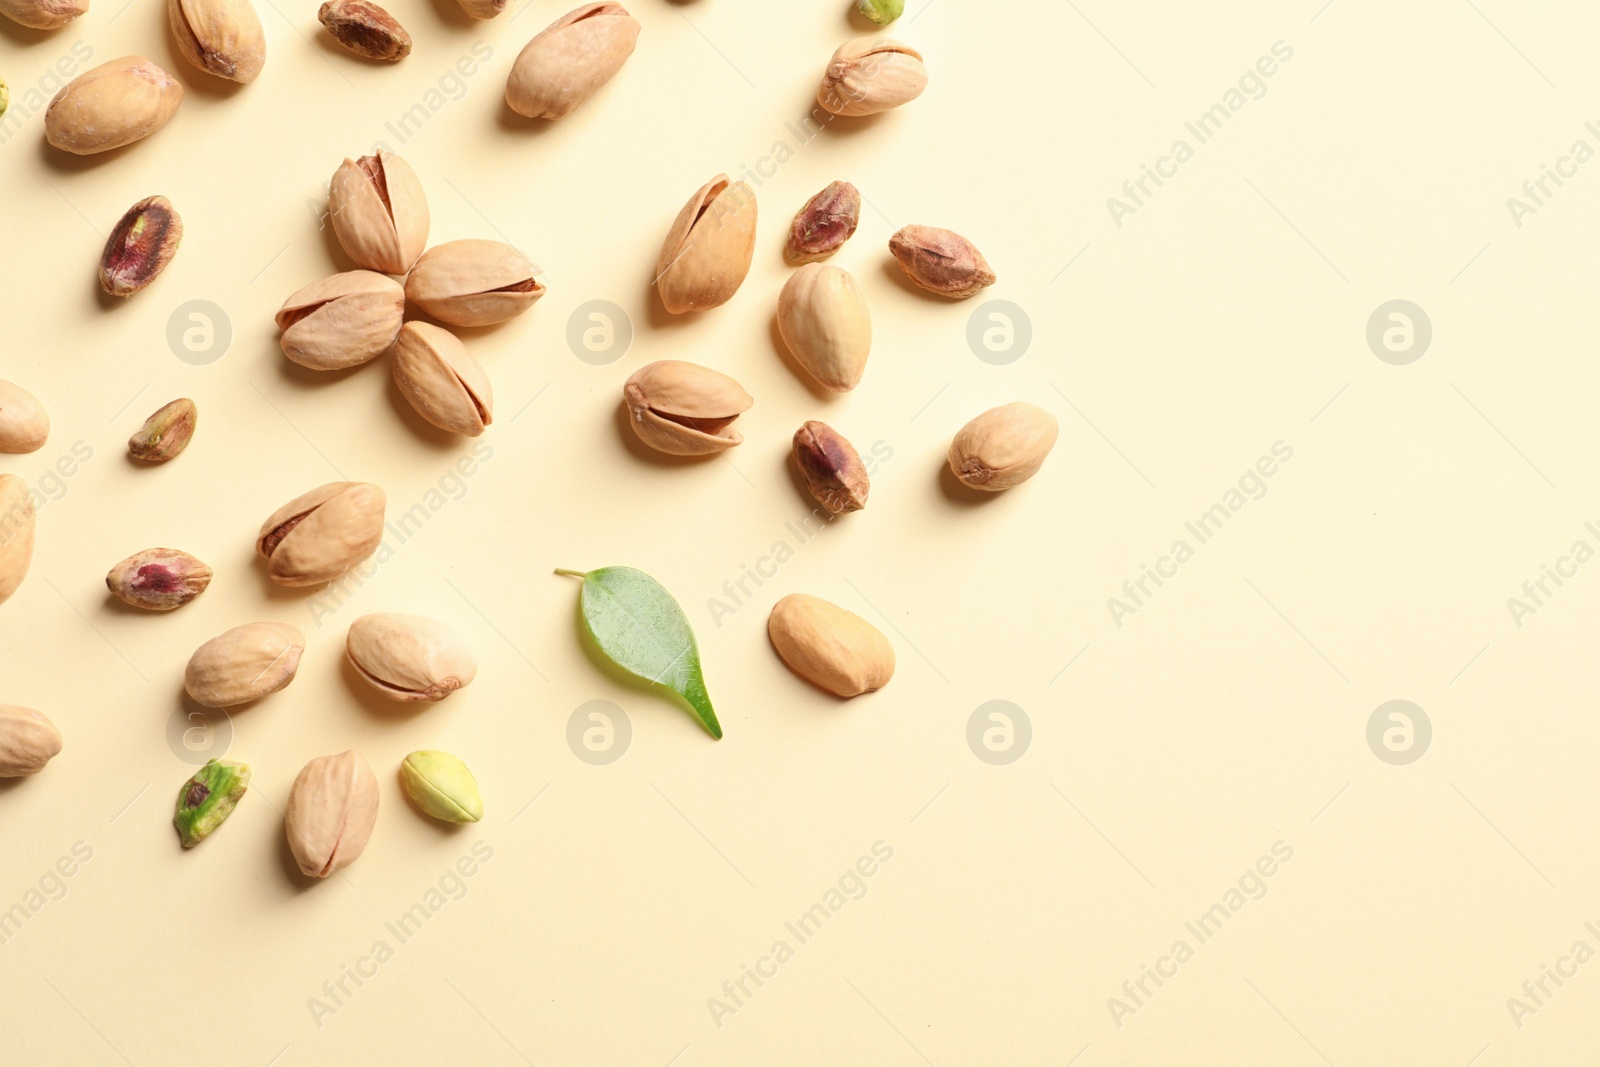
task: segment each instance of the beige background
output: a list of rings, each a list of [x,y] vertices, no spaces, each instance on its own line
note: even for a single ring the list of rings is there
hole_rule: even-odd
[[[635,2],[640,48],[613,84],[559,125],[534,131],[503,108],[503,80],[520,46],[565,7],[542,0],[472,25],[446,0],[393,0],[416,51],[392,69],[353,61],[321,36],[312,0],[262,0],[270,59],[257,84],[222,90],[175,57],[158,0],[97,0],[91,13],[53,35],[0,27],[0,66],[21,120],[0,147],[6,322],[0,373],[40,395],[55,420],[43,451],[0,461],[45,494],[32,575],[0,613],[4,701],[43,708],[66,734],[66,751],[37,778],[0,788],[0,905],[30,914],[0,949],[5,1064],[228,1063],[899,1064],[1581,1063],[1595,1046],[1600,964],[1586,963],[1519,1025],[1506,1002],[1582,942],[1600,950],[1600,860],[1588,845],[1600,732],[1593,718],[1600,565],[1584,566],[1519,628],[1506,604],[1600,520],[1592,317],[1600,161],[1583,166],[1517,227],[1506,204],[1600,120],[1594,10],[1493,0],[1119,5],[916,0],[894,32],[926,52],[932,85],[901,112],[795,139],[826,58],[857,26],[838,3]],[[382,140],[413,163],[431,199],[433,240],[500,236],[542,262],[550,293],[524,318],[467,339],[495,382],[497,419],[470,479],[450,473],[471,446],[427,432],[389,386],[386,363],[318,378],[279,355],[271,316],[290,291],[347,263],[315,216],[335,166]],[[256,783],[227,827],[190,855],[177,848],[170,806],[190,768],[170,742],[187,654],[216,632],[258,618],[301,625],[311,647],[292,687],[232,716],[230,757],[252,763]],[[773,346],[783,226],[811,192],[842,176],[871,202],[838,263],[861,278],[875,315],[876,348],[862,387],[840,399],[815,396]],[[651,571],[690,611],[727,738],[716,744],[670,702],[611,682],[574,639],[576,584],[549,572],[615,563]],[[340,476],[381,483],[396,515],[444,486],[427,523],[330,615],[312,595],[274,590],[251,558],[256,525],[290,496]],[[181,77],[190,94],[169,128],[116,157],[80,163],[48,151],[25,95],[76,49],[100,61],[144,51]],[[733,303],[695,319],[666,321],[647,290],[660,240],[684,199],[713,173],[765,166],[757,262]],[[692,358],[736,375],[758,400],[728,461],[665,465],[637,452],[616,415],[621,382],[646,361]],[[340,650],[350,620],[380,609],[430,613],[460,626],[481,657],[479,681],[445,703],[407,715],[354,689]],[[373,843],[347,876],[307,886],[286,857],[279,811],[303,762],[356,745],[378,770],[384,797]],[[772,655],[763,630],[770,603],[796,589],[834,599],[885,628],[900,658],[889,689],[842,705],[798,682]],[[885,242],[911,221],[950,226],[978,241],[1034,330],[1031,349],[1004,367],[976,359],[965,333],[978,304],[929,301],[899,281]],[[978,507],[940,480],[949,436],[979,410],[1023,397],[1061,418],[1058,448],[1035,481]],[[790,433],[813,416],[886,449],[869,506],[800,546],[786,528],[810,510],[784,465]],[[171,196],[188,232],[167,274],[123,307],[99,299],[92,274],[104,234],[137,198]],[[140,616],[107,604],[101,575],[124,555],[158,543],[192,550],[217,568],[212,590],[174,616]],[[1120,228],[1106,205],[1280,41],[1294,51],[1250,101]],[[454,750],[479,774],[489,814],[477,827],[445,831],[407,808],[393,771],[418,746]],[[1294,456],[1121,627],[1106,605],[1281,440]],[[202,411],[190,451],[159,470],[130,465],[122,443],[150,410],[184,394]],[[573,310],[596,298],[626,309],[633,347],[608,367],[581,362],[565,341]],[[1364,338],[1374,308],[1399,298],[1426,310],[1434,341],[1410,366],[1380,362]],[[1368,748],[1367,720],[1392,698],[1424,708],[1434,739],[1420,761],[1392,766]],[[594,699],[625,708],[632,747],[609,767],[582,762],[565,740],[573,710]],[[999,698],[1025,709],[1032,744],[1009,766],[983,763],[966,742],[973,710]],[[192,299],[217,304],[234,334],[222,359],[193,366],[168,347],[167,320]],[[807,944],[785,930],[878,842],[894,853]],[[1205,945],[1186,930],[1280,842],[1292,855]],[[794,555],[719,627],[706,603],[783,540]],[[707,1006],[783,938],[795,953],[730,1016]],[[383,940],[393,953],[329,1015],[310,1003]],[[1141,1005],[1122,991],[1183,938],[1195,953]],[[440,906],[404,945],[384,926],[418,903]],[[402,145],[385,128],[420,102],[427,118]],[[93,857],[59,882],[49,872],[78,843]],[[446,876],[481,841],[472,878]]]

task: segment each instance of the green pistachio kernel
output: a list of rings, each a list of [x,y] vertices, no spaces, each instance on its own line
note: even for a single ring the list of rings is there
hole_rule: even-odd
[[[887,25],[895,21],[904,13],[904,0],[858,0],[857,8],[860,14],[878,25]]]
[[[212,759],[185,783],[179,793],[174,822],[184,848],[194,848],[227,820],[248,788],[252,770],[247,764]]]
[[[484,813],[477,781],[461,760],[449,753],[433,750],[419,750],[407,755],[400,769],[401,783],[408,796],[423,813],[445,822],[466,823],[479,821]]]

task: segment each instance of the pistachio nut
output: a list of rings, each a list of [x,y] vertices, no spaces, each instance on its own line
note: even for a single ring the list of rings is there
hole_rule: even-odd
[[[130,457],[150,463],[164,462],[177,456],[188,446],[197,425],[197,407],[191,399],[180,398],[165,405],[149,416],[140,429],[133,434],[128,445]]]
[[[0,117],[3,117],[10,105],[10,101],[9,88],[3,78],[0,78]],[[0,11],[4,11],[4,4],[5,0],[0,0]]]
[[[400,767],[400,778],[403,789],[419,810],[430,817],[449,823],[476,823],[482,818],[483,808],[479,787],[474,777],[462,761],[450,753],[434,750],[419,750],[409,754]]]
[[[714,370],[686,362],[667,360],[651,363],[633,374],[624,385],[624,402],[632,428],[641,441],[660,452],[684,456],[713,454],[742,443],[743,436],[730,424],[755,401],[735,379]]]
[[[849,698],[881,688],[889,682],[895,669],[895,654],[886,637],[866,620],[830,602],[805,594],[791,594],[778,601],[769,616],[768,635],[781,660],[797,675],[838,697]]]
[[[904,13],[904,0],[858,0],[857,9],[861,15],[878,25],[887,25],[897,20]]]
[[[111,593],[127,605],[153,611],[170,611],[182,606],[200,595],[209,585],[213,575],[212,569],[199,559],[183,551],[166,548],[153,548],[136,553],[116,565],[106,576],[106,584]]]
[[[466,14],[474,19],[485,20],[492,19],[500,14],[505,10],[508,0],[458,0],[459,5]]]
[[[62,735],[45,715],[30,708],[0,704],[0,779],[30,776],[39,772],[62,748]]]
[[[128,145],[150,135],[166,124],[177,110],[185,94],[181,85],[158,65],[143,56],[125,56],[93,68],[66,85],[50,102],[44,120],[46,140],[55,148],[77,155],[95,154]]]
[[[958,299],[969,297],[995,282],[996,276],[983,256],[971,242],[950,230],[912,224],[892,235],[890,249],[908,278],[922,289],[940,295]]]
[[[257,553],[266,559],[269,577],[279,585],[294,587],[317,585],[338,578],[376,551],[383,538],[386,498],[382,488],[368,483],[336,482],[311,490],[278,509],[263,523],[257,538]]]
[[[406,702],[439,701],[474,680],[478,665],[463,635],[447,624],[422,616],[402,614],[368,614],[356,620],[348,631],[346,653],[360,677],[389,699]]]
[[[363,364],[383,353],[392,345],[403,323],[405,296],[401,283],[375,271],[359,270],[340,273],[305,286],[289,297],[277,314],[276,323],[281,332],[280,347],[293,363],[315,370],[339,370]]]
[[[377,818],[379,798],[377,781],[367,761],[353,749],[342,753],[313,759],[301,771],[292,785],[285,814],[286,830],[290,850],[302,872],[311,877],[324,878],[356,861],[367,845]]]
[[[0,0],[0,14],[26,27],[44,30],[57,28],[85,13],[89,7],[88,0]],[[3,84],[0,84],[0,116],[6,109],[7,99]]]
[[[958,480],[971,488],[987,491],[1000,491],[1025,482],[1038,471],[1057,440],[1058,422],[1050,413],[1030,403],[1015,402],[988,410],[972,420],[956,434],[949,451],[950,468]]]
[[[334,39],[350,52],[372,60],[396,62],[410,54],[413,44],[411,36],[389,12],[368,0],[328,0],[319,9],[318,18]]]
[[[241,84],[253,82],[264,67],[266,46],[262,25],[254,8],[248,0],[167,0],[168,21],[179,51],[193,66],[206,73]]]
[[[34,540],[35,508],[31,491],[21,477],[11,474],[0,474],[0,605],[11,597],[26,577],[31,561]]]
[[[0,453],[24,454],[36,451],[46,443],[49,430],[48,415],[40,402],[28,391],[8,381],[0,380]]]
[[[798,364],[826,389],[843,393],[856,387],[862,378],[871,346],[872,334],[870,314],[860,288],[853,276],[839,267],[814,263],[802,266],[792,274],[780,293],[777,321],[780,334]]]
[[[391,357],[394,380],[400,391],[426,421],[445,431],[472,437],[479,436],[492,421],[493,392],[487,375],[462,342],[447,330],[425,322],[413,321],[405,324],[396,340]]]
[[[572,111],[616,75],[634,50],[641,25],[618,3],[608,0],[575,8],[544,29],[525,46],[516,59],[507,81],[506,102],[513,111],[528,118],[557,120]],[[481,17],[469,8],[468,14]]]
[[[790,263],[796,265],[819,261],[833,255],[856,231],[859,221],[861,201],[859,191],[849,182],[835,181],[811,198],[795,216],[786,241],[785,256]]]
[[[174,818],[174,824],[184,849],[193,848],[221,826],[233,812],[247,790],[251,777],[251,768],[245,763],[211,759],[183,784],[178,796]]]
[[[259,622],[238,626],[208,641],[194,652],[185,669],[185,688],[191,698],[205,707],[229,707],[251,702],[283,689],[294,680],[305,646],[304,636],[298,629],[288,624]]]
[[[506,321],[524,312],[545,293],[545,286],[538,280],[539,268],[513,247],[497,241],[464,238],[427,249],[414,265],[405,284],[405,296],[425,313],[448,324],[465,327],[486,326]]]
[[[835,515],[860,510],[865,507],[870,487],[867,471],[856,450],[847,439],[822,422],[813,420],[803,424],[793,437],[793,452],[798,470],[812,495],[826,510]]]
[[[711,309],[729,301],[743,282],[753,259],[758,207],[754,192],[746,182],[731,183],[726,175],[719,174],[695,193],[680,211],[663,245],[657,264],[656,282],[663,305],[672,314]]]
[[[103,249],[99,270],[100,287],[108,295],[126,298],[150,285],[175,256],[183,235],[182,220],[165,196],[152,196],[137,203],[126,212],[115,226]]]
[[[920,96],[926,87],[928,76],[921,54],[906,44],[886,38],[867,37],[848,41],[835,52],[823,77],[817,96],[818,103],[828,112],[845,117],[866,116],[895,108]]]
[[[347,254],[361,268],[399,276],[407,273],[425,248],[430,222],[429,208],[420,183],[411,167],[400,157],[384,150],[357,160],[346,159],[332,178],[329,194],[329,214],[336,237]]]

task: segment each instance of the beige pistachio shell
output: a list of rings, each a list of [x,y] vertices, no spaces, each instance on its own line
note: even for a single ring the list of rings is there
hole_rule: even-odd
[[[886,637],[866,620],[830,602],[805,594],[790,594],[776,603],[769,618],[769,637],[781,660],[800,677],[839,697],[848,698],[882,688],[893,677],[896,656]]]
[[[405,298],[404,288],[393,279],[373,271],[359,270],[340,273],[305,286],[289,297],[275,318],[281,332],[280,344],[286,356],[295,363],[316,370],[338,370],[366,363],[388,349],[402,327]]]
[[[872,336],[870,315],[863,293],[853,276],[839,267],[814,262],[801,267],[789,278],[780,294],[777,321],[780,333],[797,362],[822,386],[836,392],[850,391],[861,381],[870,351]]]
[[[24,707],[0,704],[0,778],[16,778],[36,774],[61,751],[63,745],[61,733],[46,716],[36,710]]]
[[[505,321],[524,312],[547,291],[538,280],[539,268],[518,250],[497,240],[465,239],[445,243],[427,250],[417,261],[405,283],[405,297],[430,316],[452,325],[467,327],[487,326]]]
[[[744,182],[731,183],[726,175],[719,174],[695,193],[680,211],[665,241],[657,265],[657,286],[664,307],[673,315],[717,307],[731,299],[747,275],[753,258],[758,211],[754,191]]]
[[[0,474],[0,605],[11,597],[26,577],[31,561],[34,539],[35,511],[31,492],[23,478],[10,474]]]
[[[989,410],[973,419],[955,436],[949,451],[949,464],[956,477],[970,488],[988,491],[1000,491],[1024,482],[1038,471],[1057,440],[1058,424],[1054,416],[1037,406],[1024,402],[1015,402]]]
[[[740,444],[744,437],[731,425],[738,415],[752,407],[754,401],[737,381],[722,373],[694,364],[666,359],[648,365],[633,374],[624,385],[624,402],[632,429],[643,442],[656,450],[675,455],[709,455]]]
[[[21,454],[32,453],[42,447],[47,440],[49,429],[48,415],[40,402],[28,391],[8,381],[0,380],[0,453]]]
[[[179,51],[196,68],[215,76],[240,83],[254,82],[265,64],[265,38],[260,20],[249,0],[167,0],[168,21]]]
[[[438,428],[467,436],[479,436],[492,421],[493,393],[487,375],[462,342],[447,330],[424,322],[413,321],[405,324],[393,348],[392,367],[395,382],[400,391],[423,418]]]
[[[383,489],[368,483],[340,482],[327,484],[296,498],[276,511],[263,524],[258,535],[257,552],[266,559],[269,576],[279,585],[299,587],[321,584],[337,578],[371,555],[383,540],[385,499]]]
[[[88,0],[0,0],[0,14],[24,26],[42,30],[55,29],[85,13],[89,7]]]
[[[305,645],[304,635],[292,625],[277,623],[250,623],[232,629],[205,643],[191,656],[185,671],[185,689],[195,702],[208,707],[229,707],[254,701],[286,687],[295,677]]]
[[[400,276],[410,270],[425,248],[430,222],[429,208],[419,180],[408,164],[400,157],[382,149],[374,155],[343,162],[330,183],[329,214],[336,237],[347,254],[363,269]]]
[[[618,2],[587,3],[563,16],[534,37],[517,56],[507,83],[506,101],[512,110],[528,118],[559,119],[574,110],[617,73],[632,53],[641,27]]]
[[[348,658],[360,676],[383,695],[395,701],[439,701],[474,680],[478,664],[463,635],[447,624],[422,616],[402,614],[368,614],[356,620],[349,629],[346,649]]]
[[[379,795],[377,781],[368,762],[354,749],[310,760],[300,772],[292,786],[285,814],[288,845],[301,871],[309,877],[324,878],[354,862],[366,848],[377,818]]]
[[[886,38],[865,37],[848,41],[838,48],[824,74],[817,96],[818,103],[827,111],[845,117],[865,116],[895,108],[920,96],[926,87],[928,76],[921,54],[906,44]]]
[[[177,110],[185,94],[181,85],[159,66],[143,56],[125,56],[93,68],[66,85],[49,104],[44,120],[46,140],[54,147],[73,154],[88,155],[106,151],[136,142],[164,126]]]

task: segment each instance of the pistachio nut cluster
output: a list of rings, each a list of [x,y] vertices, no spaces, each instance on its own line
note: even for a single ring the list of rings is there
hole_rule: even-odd
[[[0,453],[25,454],[37,451],[47,441],[50,425],[48,415],[43,406],[33,395],[20,386],[0,379]]]
[[[275,316],[285,357],[309,369],[325,371],[353,368],[389,351],[396,389],[426,422],[447,432],[476,437],[492,423],[493,391],[487,374],[458,337],[432,322],[406,321],[406,304],[450,327],[480,327],[502,323],[525,312],[546,293],[538,267],[517,249],[496,240],[462,239],[426,247],[431,218],[421,183],[404,159],[384,150],[357,160],[346,159],[330,182],[329,215],[339,244],[361,269],[339,273],[306,286],[289,297]]]
[[[301,871],[309,877],[324,878],[353,863],[366,848],[376,822],[379,803],[377,780],[368,762],[359,752],[348,750],[338,754],[316,758],[307,763],[293,782],[284,816],[289,848]]]
[[[620,3],[606,0],[584,5],[567,13],[536,35],[517,56],[507,82],[505,97],[507,105],[518,114],[528,118],[554,120],[567,115],[613,78],[633,52],[641,26]],[[467,13],[484,18],[469,7]]]

